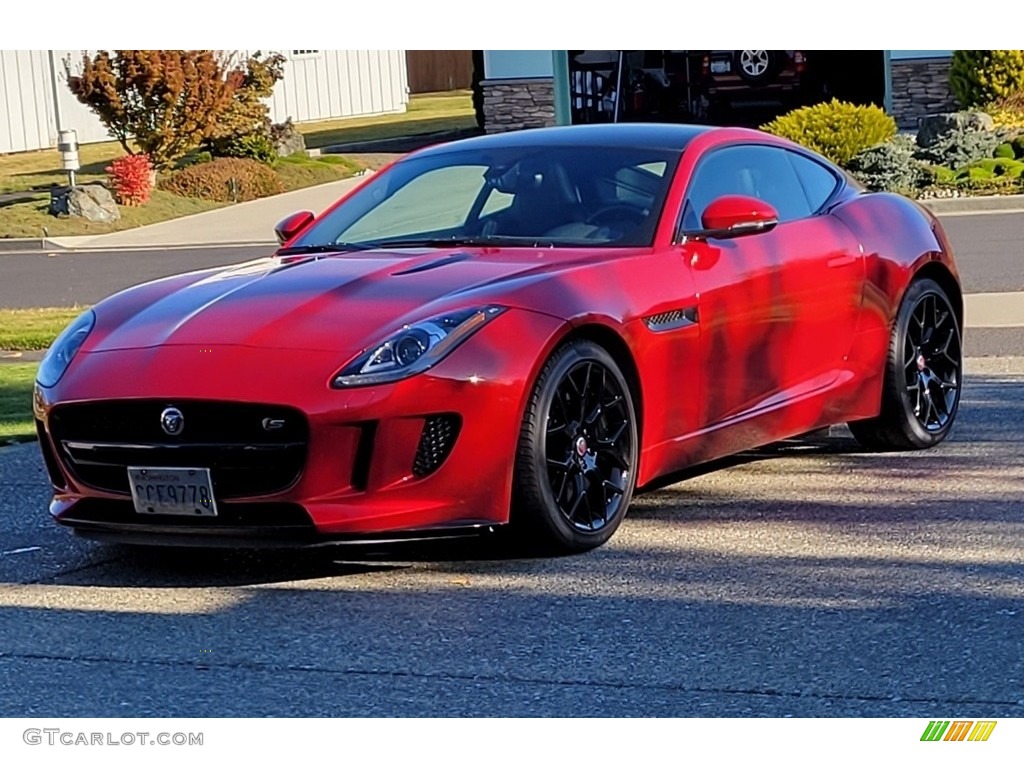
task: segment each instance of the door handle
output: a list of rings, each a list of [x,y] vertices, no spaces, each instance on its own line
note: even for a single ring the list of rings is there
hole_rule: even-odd
[[[844,255],[842,256],[832,258],[827,261],[827,268],[837,268],[856,263],[859,257],[852,255]]]

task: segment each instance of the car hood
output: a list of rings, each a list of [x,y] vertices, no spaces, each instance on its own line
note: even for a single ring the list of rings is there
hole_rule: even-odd
[[[609,257],[611,252],[576,249],[450,249],[369,251],[336,255],[287,259],[269,258],[215,272],[196,273],[191,279],[169,278],[164,289],[153,294],[154,283],[137,289],[136,302],[146,297],[143,306],[126,311],[132,300],[132,289],[108,301],[114,323],[104,323],[104,305],[97,306],[100,333],[94,335],[83,351],[96,352],[169,345],[230,345],[332,351],[358,351],[404,325],[447,310],[485,303],[515,304],[510,298],[514,285],[523,285],[587,262]]]

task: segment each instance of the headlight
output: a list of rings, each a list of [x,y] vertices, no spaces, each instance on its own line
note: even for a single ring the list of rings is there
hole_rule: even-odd
[[[56,385],[67,369],[71,362],[95,324],[95,314],[92,310],[88,310],[71,323],[55,340],[43,358],[36,375],[37,382],[42,386],[48,388]]]
[[[363,353],[343,368],[332,381],[332,386],[339,388],[389,383],[423,372],[439,362],[467,338],[504,311],[504,307],[488,306],[466,309],[437,316],[404,327],[381,343]]]

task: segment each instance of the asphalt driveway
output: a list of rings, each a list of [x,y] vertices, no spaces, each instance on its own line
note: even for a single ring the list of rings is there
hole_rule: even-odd
[[[960,419],[951,440],[932,452],[865,455],[840,431],[826,440],[787,443],[749,454],[640,497],[611,545],[586,555],[553,559],[503,559],[475,546],[283,555],[132,550],[81,541],[47,520],[45,475],[33,445],[0,450],[0,716],[690,716],[1024,717],[1024,506],[1024,359],[970,359]]]

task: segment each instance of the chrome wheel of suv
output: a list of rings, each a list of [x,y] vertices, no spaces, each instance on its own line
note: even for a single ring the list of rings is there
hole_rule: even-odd
[[[769,56],[767,50],[742,50],[740,53],[740,66],[744,74],[750,77],[755,78],[763,76],[767,71],[769,64]]]

